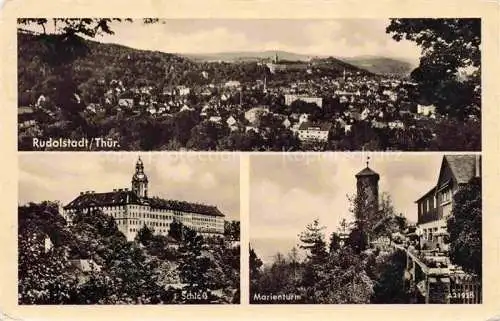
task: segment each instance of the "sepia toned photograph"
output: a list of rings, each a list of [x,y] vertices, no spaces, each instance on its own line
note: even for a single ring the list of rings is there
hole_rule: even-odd
[[[18,130],[18,151],[147,151],[152,150],[231,151],[481,151],[481,18],[311,19],[179,19],[51,18],[21,18],[17,20]]]
[[[249,258],[250,304],[482,304],[482,167],[480,154],[426,153],[323,153],[311,154],[252,155],[250,165],[250,249]]]
[[[172,154],[100,153],[24,153],[19,155],[18,244],[18,303],[22,305],[103,304],[240,304],[240,279],[239,156],[211,157],[204,155],[177,156]]]

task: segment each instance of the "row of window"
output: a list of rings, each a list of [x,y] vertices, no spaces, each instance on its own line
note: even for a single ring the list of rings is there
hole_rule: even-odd
[[[164,234],[168,233],[168,230],[162,229],[158,230],[153,230],[153,232],[155,232],[159,233]],[[129,231],[132,233],[137,232],[141,229],[135,228],[130,228]]]
[[[419,209],[420,213],[424,213],[430,210],[431,209],[437,208],[437,198],[433,197],[419,203]],[[440,204],[442,205],[451,201],[452,199],[452,190],[448,189],[439,194],[441,195],[441,199]]]

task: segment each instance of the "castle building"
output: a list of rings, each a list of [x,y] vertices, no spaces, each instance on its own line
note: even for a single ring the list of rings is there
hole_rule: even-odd
[[[93,191],[82,192],[72,201],[63,207],[64,216],[69,222],[74,214],[79,211],[86,213],[97,209],[114,218],[120,231],[124,234],[129,241],[133,240],[141,228],[145,225],[157,234],[168,235],[170,226],[175,220],[205,236],[222,236],[224,232],[224,214],[215,206],[175,200],[168,200],[157,197],[148,197],[148,178],[144,170],[144,165],[139,156],[135,167],[135,171],[132,177],[131,188],[115,189],[111,192],[97,193]]]
[[[453,202],[453,197],[458,190],[463,186],[469,184],[472,179],[481,177],[481,155],[445,155],[442,160],[441,166],[436,184],[416,201],[418,209],[418,221],[417,226],[421,232],[421,245],[425,245],[427,248],[432,249],[439,247],[441,249],[446,249],[446,243],[443,238],[447,235],[447,219],[452,214]]]

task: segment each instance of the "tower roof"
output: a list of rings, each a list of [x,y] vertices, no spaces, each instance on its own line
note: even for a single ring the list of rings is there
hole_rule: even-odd
[[[366,168],[365,168],[355,175],[355,177],[370,176],[374,176],[379,177],[379,174],[375,172],[367,166]]]

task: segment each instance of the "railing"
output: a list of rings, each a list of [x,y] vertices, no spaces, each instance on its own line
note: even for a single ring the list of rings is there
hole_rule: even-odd
[[[425,303],[467,304],[478,304],[482,303],[482,286],[481,279],[477,276],[472,275],[461,271],[454,270],[448,267],[444,268],[435,268],[429,267],[414,253],[405,247],[395,244],[390,244],[396,249],[403,251],[407,254],[407,268],[412,269],[414,264],[418,265],[421,274],[416,271],[412,273],[404,273],[411,276],[411,283],[417,285],[414,290],[418,290],[424,299]],[[409,266],[411,262],[412,267]]]

